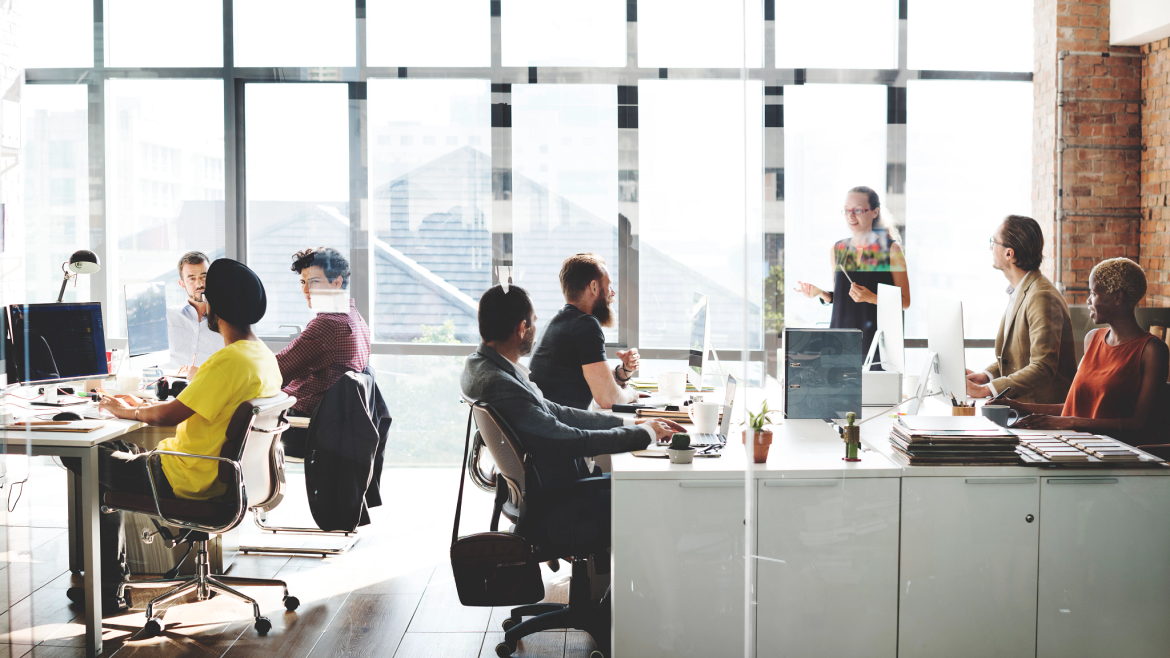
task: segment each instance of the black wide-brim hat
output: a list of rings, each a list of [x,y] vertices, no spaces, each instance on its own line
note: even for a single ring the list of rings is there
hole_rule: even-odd
[[[255,272],[240,262],[227,258],[221,258],[214,261],[207,271],[204,295],[213,312],[218,318],[235,325],[255,325],[265,316],[267,302],[265,290],[262,282]]]

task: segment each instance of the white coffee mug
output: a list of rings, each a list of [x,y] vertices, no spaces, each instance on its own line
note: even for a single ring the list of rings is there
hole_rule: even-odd
[[[990,419],[998,425],[1006,427],[1017,419],[1019,415],[1015,410],[1003,405],[983,405],[981,414]]]
[[[672,404],[680,404],[685,400],[686,392],[687,374],[684,372],[669,372],[659,374],[657,379],[658,383],[659,393],[664,397]]]
[[[142,377],[138,375],[118,375],[116,380],[118,389],[123,393],[137,394],[142,381]]]
[[[695,432],[701,434],[714,434],[717,430],[719,416],[720,404],[713,402],[695,402],[687,407],[687,412],[690,419],[695,428]]]

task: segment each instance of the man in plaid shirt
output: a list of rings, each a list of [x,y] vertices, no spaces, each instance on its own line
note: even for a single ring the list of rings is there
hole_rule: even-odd
[[[296,254],[291,269],[299,274],[302,291],[309,305],[318,309],[318,314],[294,340],[276,355],[283,379],[283,391],[298,398],[290,414],[310,417],[327,391],[348,371],[363,372],[369,363],[371,335],[368,325],[356,309],[353,299],[348,297],[348,311],[344,311],[343,291],[347,289],[350,272],[349,262],[336,250],[325,246],[301,251]],[[307,429],[290,428],[283,438],[286,455],[304,458]],[[341,303],[333,304],[332,297],[337,297]]]

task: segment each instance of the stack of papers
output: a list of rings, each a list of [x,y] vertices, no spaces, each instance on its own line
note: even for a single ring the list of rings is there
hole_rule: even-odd
[[[633,378],[630,383],[637,390],[643,392],[654,392],[658,391],[658,384],[656,379]],[[716,389],[712,386],[704,386],[701,390],[695,387],[689,380],[686,387],[687,392],[695,393],[700,392],[712,392]]]
[[[1016,450],[1020,439],[1010,431],[981,416],[962,417],[954,416],[900,416],[892,425],[890,439],[895,454],[908,465],[1012,465],[1020,463]]]

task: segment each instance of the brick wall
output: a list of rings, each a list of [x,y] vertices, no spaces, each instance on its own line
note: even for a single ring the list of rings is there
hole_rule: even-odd
[[[1148,283],[1146,306],[1170,306],[1170,195],[1170,96],[1170,39],[1164,39],[1142,47],[1142,51],[1145,55],[1141,81],[1143,108],[1141,125],[1143,146],[1141,176],[1141,265],[1146,268]]]
[[[1035,7],[1035,82],[1033,211],[1040,222],[1055,228],[1054,202],[1057,152],[1063,142],[1062,216],[1060,276],[1070,303],[1083,303],[1086,297],[1088,276],[1093,265],[1103,259],[1122,256],[1138,259],[1140,234],[1141,59],[1113,57],[1067,56],[1064,60],[1064,109],[1062,142],[1056,140],[1057,88],[1057,60],[1059,51],[1138,53],[1138,48],[1109,48],[1109,0],[1037,0]]]

